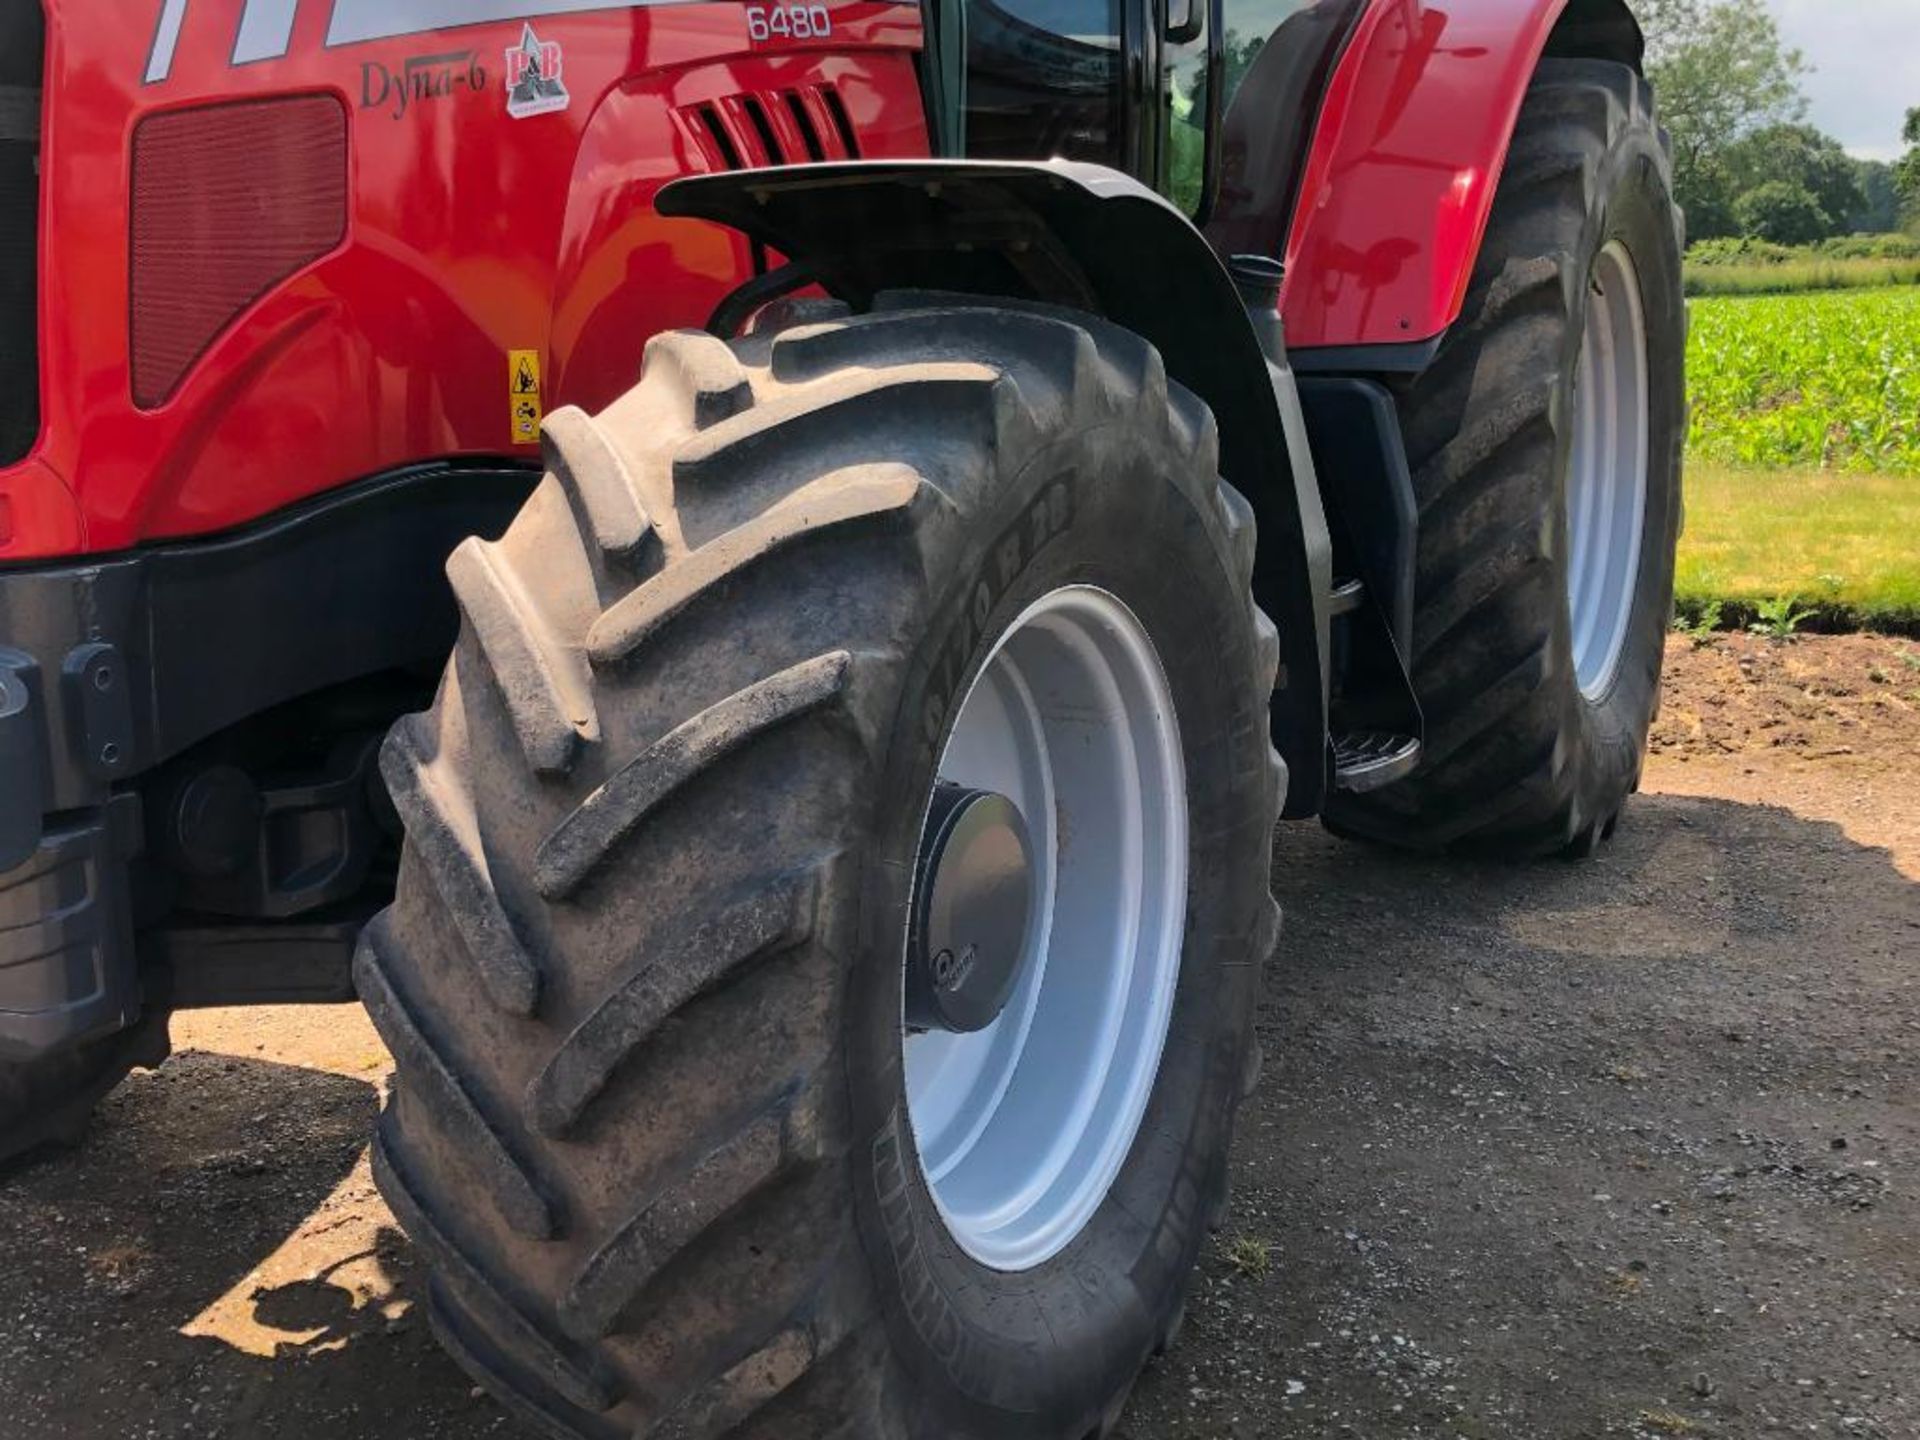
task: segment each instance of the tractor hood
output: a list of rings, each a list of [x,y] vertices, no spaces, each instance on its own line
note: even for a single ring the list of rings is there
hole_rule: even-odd
[[[458,456],[537,460],[540,417],[557,404],[605,405],[634,379],[642,336],[699,320],[754,263],[745,239],[708,223],[656,216],[653,193],[680,175],[816,161],[924,156],[928,140],[918,78],[919,10],[909,5],[604,4],[604,0],[243,0],[48,0],[44,43],[31,0],[0,1],[0,406],[37,391],[37,417],[0,410],[0,564],[227,529],[407,465]],[[15,96],[43,69],[38,187],[32,183],[32,141],[14,138]],[[17,384],[24,353],[39,383]]]

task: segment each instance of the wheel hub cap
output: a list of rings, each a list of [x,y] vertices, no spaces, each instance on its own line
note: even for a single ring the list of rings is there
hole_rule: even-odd
[[[958,1034],[980,1031],[997,1019],[1010,999],[1031,926],[1033,887],[1031,843],[1020,811],[1007,796],[941,781],[937,786],[923,837],[916,881],[916,916],[908,954],[905,1021],[912,1031],[942,1030]]]

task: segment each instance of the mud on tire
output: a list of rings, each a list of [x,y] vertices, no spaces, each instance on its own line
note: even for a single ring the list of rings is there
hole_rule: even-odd
[[[1249,507],[1218,479],[1213,421],[1140,340],[1084,316],[897,295],[871,313],[726,343],[697,332],[655,338],[639,386],[597,418],[560,410],[547,422],[548,475],[502,541],[466,543],[448,565],[466,622],[433,710],[395,728],[383,768],[409,834],[396,903],[365,934],[355,977],[399,1070],[373,1151],[378,1183],[430,1267],[432,1323],[461,1364],[536,1429],[550,1435],[1066,1437],[1106,1433],[1140,1365],[1169,1338],[1208,1219],[1223,1205],[1228,1136],[1244,1070],[1259,969],[1277,934],[1267,854],[1285,780],[1265,720],[1279,642],[1248,596],[1254,543]],[[1059,1257],[1016,1276],[985,1269],[957,1250],[930,1201],[904,1117],[899,1034],[907,881],[950,707],[996,636],[1034,595],[1071,583],[1101,585],[1130,605],[1154,640],[1178,705],[1191,820],[1186,939],[1164,1056],[1145,1120],[1105,1204]]]

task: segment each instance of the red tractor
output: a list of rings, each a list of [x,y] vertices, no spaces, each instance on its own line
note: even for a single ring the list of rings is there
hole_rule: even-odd
[[[430,1267],[433,1322],[462,1365],[539,1430],[568,1437],[1098,1437],[1179,1320],[1190,1269],[1224,1201],[1232,1114],[1258,1068],[1250,1021],[1280,921],[1268,885],[1275,819],[1306,815],[1373,842],[1532,856],[1587,851],[1609,834],[1639,774],[1670,603],[1683,407],[1680,229],[1634,21],[1621,0],[690,0],[0,0],[0,1155],[71,1137],[108,1086],[164,1055],[171,1009],[359,995],[398,1062],[372,1158],[383,1192]]]

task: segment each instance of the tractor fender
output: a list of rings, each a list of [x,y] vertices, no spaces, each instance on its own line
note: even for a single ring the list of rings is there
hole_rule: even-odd
[[[1288,282],[1282,305],[1293,350],[1402,347],[1403,365],[1376,352],[1355,369],[1420,368],[1438,337],[1458,318],[1480,248],[1521,106],[1539,61],[1547,54],[1613,59],[1639,67],[1644,40],[1624,0],[1375,0],[1365,11],[1329,80],[1305,165],[1286,251]],[[1348,357],[1299,355],[1302,368],[1345,368]]]
[[[1282,669],[1272,708],[1274,742],[1290,770],[1288,814],[1316,808],[1324,780],[1327,654],[1324,589],[1331,569],[1327,527],[1306,446],[1289,447],[1280,388],[1232,279],[1208,243],[1182,212],[1132,178],[1096,164],[1055,162],[875,161],[708,174],[678,180],[661,189],[654,203],[661,214],[720,222],[790,259],[805,277],[860,310],[882,289],[928,289],[1037,301],[1097,314],[1145,338],[1159,350],[1169,375],[1208,403],[1219,427],[1221,475],[1249,500],[1258,528],[1254,597],[1281,631]]]

